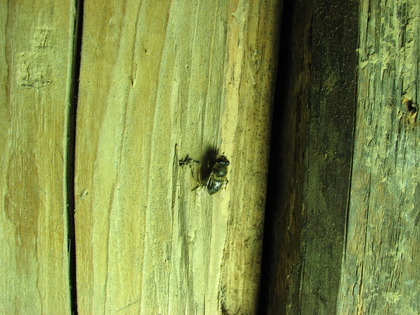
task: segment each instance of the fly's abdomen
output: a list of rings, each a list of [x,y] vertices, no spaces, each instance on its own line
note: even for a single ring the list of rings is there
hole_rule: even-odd
[[[207,185],[207,190],[210,195],[217,193],[223,186],[225,181],[222,179],[218,179],[213,176],[211,177]]]

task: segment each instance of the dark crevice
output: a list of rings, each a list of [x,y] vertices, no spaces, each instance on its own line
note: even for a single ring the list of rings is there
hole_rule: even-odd
[[[279,137],[286,136],[282,127],[286,108],[286,100],[287,92],[290,87],[290,63],[292,51],[288,48],[291,47],[292,22],[292,18],[294,10],[294,1],[284,0],[281,19],[281,26],[279,39],[279,44],[278,67],[273,104],[272,117],[269,172],[268,173],[267,193],[264,234],[263,241],[262,266],[259,303],[259,314],[265,314],[270,313],[269,306],[271,302],[271,294],[270,289],[276,277],[271,263],[273,260],[274,247],[275,229],[279,228],[279,221],[274,219],[280,215],[274,213],[278,210],[278,195],[285,183],[279,175],[281,173],[279,160],[281,159],[278,142]]]
[[[73,49],[71,76],[70,95],[68,115],[67,136],[67,153],[66,160],[67,170],[66,174],[67,188],[67,205],[68,227],[69,264],[70,293],[71,303],[71,314],[77,314],[77,286],[76,263],[76,242],[75,219],[75,159],[76,125],[76,118],[79,87],[80,64],[81,58],[81,50],[83,18],[83,0],[75,0],[75,7]]]

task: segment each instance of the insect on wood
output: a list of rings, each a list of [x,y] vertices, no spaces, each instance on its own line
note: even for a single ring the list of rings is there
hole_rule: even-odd
[[[228,167],[230,163],[226,156],[223,154],[219,155],[217,154],[218,150],[211,150],[208,160],[207,166],[201,169],[197,176],[199,184],[191,190],[193,191],[205,187],[210,196],[225,188],[229,181],[227,180]],[[187,155],[184,159],[178,161],[180,166],[191,165],[192,162],[199,163],[200,162],[191,158]]]

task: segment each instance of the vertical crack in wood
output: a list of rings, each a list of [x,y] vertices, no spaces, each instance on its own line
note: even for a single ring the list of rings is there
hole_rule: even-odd
[[[77,314],[77,286],[76,263],[76,247],[75,214],[75,147],[77,102],[78,100],[81,51],[82,32],[83,20],[83,0],[75,0],[74,7],[74,27],[73,42],[72,65],[70,80],[70,86],[67,128],[67,135],[66,174],[67,209],[69,259],[69,266],[71,314]]]

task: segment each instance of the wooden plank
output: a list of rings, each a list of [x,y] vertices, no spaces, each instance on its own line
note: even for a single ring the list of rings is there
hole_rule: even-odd
[[[209,313],[250,314],[255,312],[260,270],[261,245],[268,156],[269,115],[276,61],[275,41],[280,8],[279,1],[227,2],[131,1],[103,2],[85,1],[82,60],[77,121],[76,178],[77,286],[80,313],[101,313],[110,312],[156,314]],[[194,177],[198,167],[180,167],[177,161],[187,155],[200,160],[216,146],[230,159],[227,190],[211,196],[204,192],[199,194],[190,191],[197,183]]]
[[[280,62],[283,66],[277,87],[278,91],[273,117],[272,153],[270,167],[266,229],[264,274],[263,281],[266,292],[262,295],[261,312],[271,314],[334,314],[336,309],[348,201],[352,155],[354,119],[356,103],[357,37],[357,19],[358,1],[326,1],[308,0],[291,3],[283,9],[288,21],[283,21],[282,42],[283,55]]]
[[[67,117],[69,103],[74,14],[72,3],[66,1],[38,0],[40,1],[1,1],[0,8],[1,37],[0,106],[0,160],[0,190],[2,198],[0,205],[0,244],[2,251],[0,258],[0,312],[6,314],[70,314],[69,259],[68,255],[66,175]]]
[[[334,314],[336,309],[345,232],[349,198],[351,169],[353,153],[354,125],[356,103],[357,53],[357,25],[358,1],[342,1],[314,1],[309,35],[310,57],[304,56],[310,60],[310,85],[308,109],[308,124],[305,142],[304,165],[303,203],[301,221],[300,265],[295,267],[299,273],[297,284],[292,291],[292,296],[299,297],[290,304],[292,313],[299,311],[304,314],[318,313],[323,314]]]
[[[338,312],[344,314],[354,313],[361,314],[419,314],[420,253],[419,246],[419,200],[420,193],[419,128],[409,119],[409,113],[402,98],[412,99],[413,105],[418,107],[420,91],[419,69],[420,63],[418,38],[420,38],[420,2],[416,0],[391,1],[363,0],[361,4],[360,17],[360,35],[358,89],[358,104],[356,126],[356,134],[347,239],[343,263],[338,308]]]

